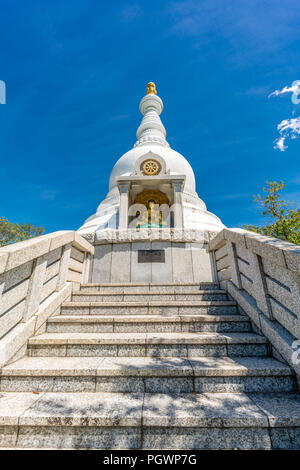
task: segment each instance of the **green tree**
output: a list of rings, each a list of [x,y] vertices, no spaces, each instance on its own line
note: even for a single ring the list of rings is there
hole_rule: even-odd
[[[263,216],[268,217],[270,222],[269,224],[261,227],[259,227],[252,225],[243,225],[244,229],[248,230],[268,236],[277,238],[300,245],[300,208],[292,208],[290,207],[296,203],[289,203],[282,199],[281,191],[286,185],[282,182],[271,182],[267,181],[267,186],[263,188],[265,194],[264,196],[258,195],[253,196],[254,199],[262,209]]]
[[[26,240],[43,234],[45,230],[43,227],[37,227],[30,223],[29,224],[21,223],[21,224],[9,222],[6,218],[0,216],[0,246],[4,246],[13,243]]]

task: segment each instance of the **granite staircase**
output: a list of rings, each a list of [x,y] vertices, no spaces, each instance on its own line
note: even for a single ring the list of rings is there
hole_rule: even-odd
[[[8,448],[174,449],[245,449],[300,448],[300,400],[294,375],[287,365],[271,357],[269,345],[264,337],[253,331],[249,319],[216,283],[198,284],[82,284],[79,290],[73,292],[71,301],[63,303],[59,314],[48,318],[45,331],[29,339],[26,355],[1,369],[0,446]]]

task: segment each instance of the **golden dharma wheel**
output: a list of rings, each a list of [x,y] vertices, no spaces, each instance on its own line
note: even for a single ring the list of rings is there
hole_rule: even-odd
[[[150,159],[148,160],[147,160],[143,163],[142,170],[145,175],[152,176],[157,175],[160,169],[160,166],[158,162],[154,160]]]

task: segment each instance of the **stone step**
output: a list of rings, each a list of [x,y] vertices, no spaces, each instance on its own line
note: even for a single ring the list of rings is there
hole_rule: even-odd
[[[34,357],[54,357],[97,356],[174,357],[188,357],[211,356],[219,357],[226,356],[267,356],[267,342],[265,338],[254,333],[233,333],[229,334],[207,333],[176,333],[45,333],[30,339],[28,346],[28,355]]]
[[[162,393],[241,392],[288,392],[295,391],[295,378],[290,368],[284,364],[272,358],[257,358],[241,357],[237,358],[221,357],[176,358],[172,357],[158,358],[146,357],[113,357],[25,357],[2,368],[0,388],[1,392],[12,391],[93,392],[152,392]]]
[[[248,317],[240,315],[199,315],[195,316],[187,315],[166,316],[156,315],[116,315],[112,316],[104,315],[58,315],[60,316],[50,317],[47,322],[47,331],[50,333],[60,332],[89,333],[128,333],[173,332],[205,331],[210,332],[247,332],[251,331],[251,325]]]
[[[156,291],[179,292],[189,290],[220,290],[219,283],[204,282],[199,284],[193,283],[100,283],[89,283],[81,284],[80,289],[82,291],[91,291],[104,292],[108,291],[120,293],[137,292],[135,291],[145,292]]]
[[[0,396],[0,422],[3,430],[0,442],[1,448],[28,449],[33,447],[43,449],[162,449],[300,449],[300,394],[289,394],[201,393],[169,394],[147,393],[54,393],[48,392],[39,394],[4,392]]]
[[[61,308],[61,313],[69,315],[156,315],[186,315],[190,314],[197,315],[209,314],[213,315],[230,314],[237,314],[237,309],[236,302],[228,301],[171,301],[119,302],[74,302],[64,302]]]
[[[74,291],[72,295],[72,301],[77,302],[131,302],[138,301],[136,302],[155,301],[194,301],[192,300],[201,301],[228,301],[227,293],[223,290],[203,290],[195,291],[189,290],[176,293],[163,291],[151,292],[141,292],[121,293],[119,294],[112,291],[102,292]]]

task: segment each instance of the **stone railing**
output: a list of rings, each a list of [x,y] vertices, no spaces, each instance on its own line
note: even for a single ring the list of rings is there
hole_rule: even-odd
[[[244,312],[249,315],[251,319],[257,327],[269,340],[271,344],[284,360],[292,366],[298,375],[300,375],[300,342],[295,344],[295,340],[300,338],[300,246],[240,229],[224,229],[209,243],[208,250],[211,254],[215,273],[215,280],[220,282],[222,288],[226,289],[232,298],[236,300]],[[299,353],[297,358],[297,347]]]
[[[56,313],[59,309],[63,301],[67,300],[71,295],[73,285],[77,286],[81,282],[87,282],[91,254],[94,254],[94,247],[74,231],[60,231],[0,248],[0,367],[15,357],[20,357],[25,353],[27,341],[34,334],[41,331],[48,317]]]

